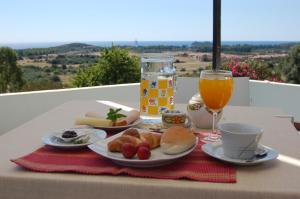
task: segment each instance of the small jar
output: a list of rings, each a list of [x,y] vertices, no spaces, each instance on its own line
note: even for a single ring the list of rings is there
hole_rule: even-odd
[[[212,112],[206,108],[204,103],[200,95],[199,94],[195,94],[189,101],[189,102],[187,106],[187,111],[188,115],[190,118],[194,127],[201,129],[210,129],[212,128],[213,118]],[[217,120],[215,121],[217,122],[221,119],[223,111],[222,110],[218,112]]]

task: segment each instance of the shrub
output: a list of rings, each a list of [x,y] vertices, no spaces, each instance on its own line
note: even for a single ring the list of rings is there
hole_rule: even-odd
[[[287,58],[285,62],[285,66],[283,70],[284,74],[286,75],[287,81],[291,83],[295,83],[299,84],[300,82],[300,45],[297,45],[290,50]]]
[[[252,79],[257,79],[257,75],[254,69],[249,66],[251,65],[247,63],[239,62],[230,61],[228,62],[223,63],[222,67],[224,70],[228,70],[232,71],[233,78],[234,77],[248,77]]]
[[[74,81],[75,86],[81,87],[82,86],[87,86],[106,85],[113,84],[130,83],[139,82],[140,78],[140,63],[138,57],[129,55],[128,50],[119,48],[114,46],[112,48],[106,49],[102,52],[100,57],[97,63],[89,67],[80,69],[75,78]]]
[[[23,73],[19,66],[17,64],[17,56],[15,52],[15,51],[10,48],[5,47],[1,47],[3,48],[0,48],[0,93],[10,92],[14,92],[20,90],[24,83],[23,77]]]
[[[249,77],[250,79],[261,80],[267,80],[271,81],[282,82],[281,78],[279,73],[273,71],[272,67],[268,63],[251,60],[253,61],[250,61],[245,62],[233,61],[224,62],[221,67],[225,70],[229,70],[232,71],[233,76],[236,77]]]
[[[211,58],[210,60],[207,54],[203,54],[201,57],[201,61],[206,62],[212,61],[211,60]]]
[[[56,82],[61,82],[60,78],[58,77],[60,76],[54,75],[51,77],[51,81]]]

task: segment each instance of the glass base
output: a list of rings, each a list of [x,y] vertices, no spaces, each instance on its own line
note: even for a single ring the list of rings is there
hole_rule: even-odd
[[[208,136],[203,138],[202,141],[208,143],[212,143],[220,141],[221,137],[220,134],[211,134]]]

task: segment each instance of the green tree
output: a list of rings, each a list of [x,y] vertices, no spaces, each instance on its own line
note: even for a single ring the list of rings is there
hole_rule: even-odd
[[[97,63],[89,67],[80,69],[74,79],[74,84],[79,87],[86,86],[109,85],[113,84],[132,83],[140,81],[140,66],[138,57],[129,55],[128,50],[119,48],[114,46],[112,48],[108,48],[103,50],[99,59]]]
[[[286,60],[285,66],[283,70],[284,73],[286,77],[287,82],[298,84],[300,84],[300,45],[297,45],[290,49],[288,56]]]
[[[0,93],[10,92],[19,91],[22,87],[24,83],[23,78],[23,74],[20,68],[18,67],[17,62],[17,56],[15,52],[10,48],[6,47],[2,47],[1,49],[0,47]]]

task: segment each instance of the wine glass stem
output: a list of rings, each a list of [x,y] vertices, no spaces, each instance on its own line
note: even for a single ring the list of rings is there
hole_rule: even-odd
[[[214,111],[213,112],[213,120],[212,131],[212,135],[215,136],[217,135],[216,123],[217,115],[218,113]]]

